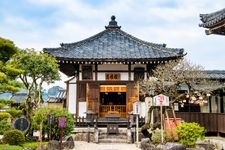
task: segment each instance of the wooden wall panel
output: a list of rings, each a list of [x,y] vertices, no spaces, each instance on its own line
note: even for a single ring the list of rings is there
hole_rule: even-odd
[[[225,114],[211,113],[204,113],[190,112],[192,113],[186,112],[176,112],[176,117],[181,118],[186,122],[196,122],[200,124],[200,125],[205,127],[207,131],[207,132],[224,133],[225,133]]]
[[[90,110],[91,110],[96,113],[99,113],[99,84],[95,83],[88,83],[87,88],[87,109]]]
[[[77,86],[77,97],[78,101],[86,101],[86,83],[78,83]]]

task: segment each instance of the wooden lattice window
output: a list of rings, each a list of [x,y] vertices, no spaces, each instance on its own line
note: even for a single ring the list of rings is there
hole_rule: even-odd
[[[87,80],[93,79],[93,73],[92,66],[82,66],[82,79],[84,80],[89,79]]]
[[[144,78],[144,72],[145,72],[144,68],[134,68],[134,81],[141,80],[145,79]]]

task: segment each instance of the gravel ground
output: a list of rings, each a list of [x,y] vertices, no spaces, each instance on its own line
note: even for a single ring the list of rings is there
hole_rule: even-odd
[[[75,146],[74,150],[140,150],[140,148],[139,148],[134,144],[121,144],[107,143],[103,143],[97,144],[93,143],[89,143],[82,141],[75,141]]]

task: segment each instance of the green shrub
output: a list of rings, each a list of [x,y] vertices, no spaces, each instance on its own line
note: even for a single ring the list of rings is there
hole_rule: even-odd
[[[72,114],[69,113],[68,110],[64,109],[51,109],[53,108],[49,109],[49,111],[47,115],[52,114],[54,114],[54,120],[52,126],[51,124],[52,132],[52,139],[57,140],[59,140],[59,133],[58,122],[57,118],[60,116],[65,116],[67,119],[67,124],[66,128],[63,129],[63,136],[69,135],[73,130],[74,128],[74,120]],[[43,133],[48,133],[48,135],[50,130],[50,126],[47,122],[47,118],[46,121],[44,123],[43,129]],[[39,130],[38,125],[37,127],[38,119],[33,118],[32,121],[34,129]]]
[[[0,120],[7,119],[11,118],[11,115],[9,113],[5,112],[0,112]]]
[[[161,130],[157,130],[159,129],[155,130],[152,132],[152,134],[151,139],[153,144],[157,144],[161,143]]]
[[[197,123],[191,123],[185,122],[183,123],[182,123],[176,127],[176,130],[178,134],[179,139],[179,143],[180,143],[186,146],[187,147],[195,147],[197,139],[199,139],[199,138],[203,140],[205,136],[205,131],[204,127],[202,127]]]
[[[1,135],[5,133],[4,132],[10,129],[11,127],[11,123],[7,120],[9,119],[3,119],[1,120],[0,121],[0,133]]]
[[[5,112],[8,112],[13,118],[20,117],[22,114],[22,110],[17,110],[16,108],[13,108],[9,109]]]
[[[25,141],[25,137],[22,131],[18,130],[9,130],[5,132],[3,136],[3,142],[10,145],[22,145]]]

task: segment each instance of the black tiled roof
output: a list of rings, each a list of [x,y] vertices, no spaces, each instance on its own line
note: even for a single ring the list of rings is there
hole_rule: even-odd
[[[208,75],[210,79],[216,79],[221,80],[225,80],[225,70],[206,70],[206,72]]]
[[[212,13],[206,14],[200,14],[200,18],[202,22],[203,23],[199,25],[200,27],[209,28],[213,27],[214,26],[218,23],[224,20],[225,20],[225,8],[223,9]]]
[[[102,60],[106,61],[111,60],[109,61],[118,60],[129,60],[136,59],[134,60],[149,59],[156,60],[165,58],[165,59],[184,56],[184,50],[176,48],[167,48],[165,44],[157,44],[144,41],[137,38],[121,30],[114,18],[112,16],[112,19],[108,25],[105,30],[91,37],[81,41],[73,43],[61,43],[61,47],[55,48],[44,48],[44,51],[49,53],[51,55],[56,56],[60,60],[74,60],[78,61],[87,60],[91,61]]]
[[[24,100],[26,100],[28,96],[27,93],[22,93],[18,92],[18,93],[13,94],[11,98],[10,99],[15,101],[15,103],[21,103],[26,101]]]
[[[61,103],[66,100],[66,90],[62,89],[64,90],[60,90],[58,94],[56,95],[58,96],[53,97],[49,97],[47,101],[49,103]]]

